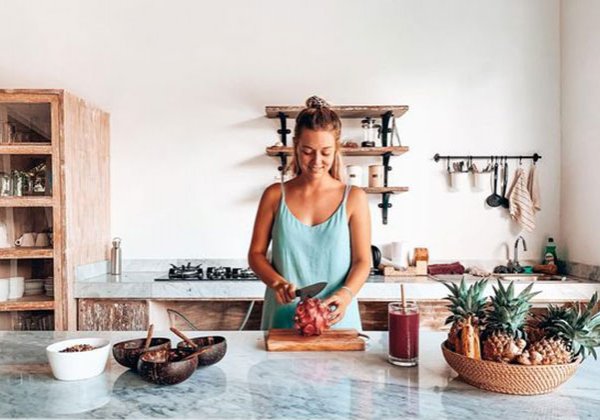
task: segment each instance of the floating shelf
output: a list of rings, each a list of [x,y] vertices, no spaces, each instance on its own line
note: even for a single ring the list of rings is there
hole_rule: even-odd
[[[368,117],[375,118],[379,118],[391,111],[395,117],[399,117],[408,111],[409,107],[406,105],[388,105],[384,106],[378,105],[348,105],[344,106],[332,106],[331,109],[337,113],[340,118],[364,118]],[[266,116],[269,118],[279,118],[279,114],[281,113],[285,114],[288,118],[294,118],[306,107],[302,106],[266,106],[265,109]]]
[[[363,188],[368,194],[381,194],[382,199],[378,206],[381,210],[383,225],[387,224],[388,209],[393,205],[389,202],[390,195],[408,191],[408,187],[387,187],[388,181],[388,173],[392,169],[389,164],[391,156],[398,156],[410,151],[407,146],[392,146],[392,136],[394,131],[395,119],[405,114],[410,108],[406,105],[347,105],[330,107],[341,118],[381,118],[380,130],[382,147],[374,147],[342,148],[342,154],[348,156],[377,156],[382,158],[384,170],[383,188]],[[281,163],[278,170],[283,172],[287,166],[288,158],[293,155],[293,148],[288,145],[288,136],[291,132],[287,125],[287,120],[296,117],[306,107],[302,106],[265,106],[265,113],[268,118],[279,119],[281,127],[277,130],[282,146],[267,147],[266,151],[267,155],[279,158]]]
[[[54,202],[53,198],[50,196],[8,196],[6,197],[0,197],[0,207],[52,207]]]
[[[22,298],[0,302],[0,312],[17,311],[49,310],[54,310],[54,298],[44,295],[36,295],[34,296],[25,296]]]
[[[53,248],[45,247],[12,247],[8,248],[0,248],[0,259],[6,260],[7,259],[36,259],[53,258],[54,253]]]
[[[392,146],[388,147],[361,147],[355,148],[343,147],[341,150],[342,154],[346,156],[383,156],[389,153],[393,156],[399,156],[409,151],[409,147],[405,146]],[[282,154],[286,156],[293,156],[293,147],[289,146],[272,146],[266,148],[267,155],[276,157]]]
[[[46,144],[34,143],[17,143],[13,144],[0,144],[0,154],[28,155],[52,155],[52,147],[50,143]]]
[[[371,194],[395,194],[399,193],[408,192],[409,191],[409,187],[362,187],[362,188],[366,193]]]

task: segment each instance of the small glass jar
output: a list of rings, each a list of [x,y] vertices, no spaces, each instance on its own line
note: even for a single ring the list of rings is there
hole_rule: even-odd
[[[388,306],[388,317],[389,345],[388,358],[389,362],[395,365],[407,367],[416,366],[418,363],[419,341],[419,313],[417,304],[413,301],[407,301],[404,307],[401,302],[391,302]]]

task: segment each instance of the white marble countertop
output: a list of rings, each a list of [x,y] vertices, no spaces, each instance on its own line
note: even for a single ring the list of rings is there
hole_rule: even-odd
[[[179,281],[175,282],[153,281],[158,277],[165,275],[161,272],[127,272],[120,276],[102,275],[75,281],[74,297],[79,298],[161,299],[188,299],[207,300],[230,299],[251,300],[264,298],[265,286],[262,282],[254,280],[222,281]],[[400,296],[400,283],[404,284],[407,295],[416,300],[438,300],[448,295],[448,289],[438,280],[431,277],[395,277],[371,276],[358,295],[359,300],[392,300]],[[534,289],[543,291],[534,298],[532,302],[568,302],[578,300],[588,300],[595,291],[600,291],[600,282],[584,281],[570,278],[565,281],[537,281]],[[444,280],[458,281],[463,276],[443,276]],[[516,283],[517,291],[527,286],[527,282]],[[485,293],[493,294],[491,281]],[[472,282],[475,277],[468,277]]]
[[[176,386],[162,387],[145,382],[115,362],[111,357],[106,371],[98,377],[83,381],[63,382],[53,379],[45,354],[45,347],[50,343],[71,337],[98,336],[110,338],[113,343],[127,339],[145,336],[143,332],[0,332],[0,417],[123,418],[173,417],[216,418],[327,418],[425,418],[438,419],[503,418],[507,419],[540,418],[546,419],[597,418],[600,405],[600,361],[586,360],[573,378],[551,394],[523,397],[492,393],[477,389],[460,381],[444,361],[439,346],[445,338],[445,333],[421,332],[420,366],[412,368],[394,367],[387,362],[387,333],[370,332],[371,341],[366,352],[311,352],[267,353],[264,348],[262,332],[235,332],[213,333],[226,336],[229,349],[224,359],[216,365],[198,370],[190,379]],[[156,333],[177,342],[172,334]],[[188,335],[205,335],[197,332]]]

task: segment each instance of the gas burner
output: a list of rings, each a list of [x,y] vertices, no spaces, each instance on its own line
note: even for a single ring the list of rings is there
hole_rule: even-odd
[[[224,267],[220,266],[218,267],[207,267],[206,274],[206,278],[210,280],[217,280],[232,279],[232,271],[231,267]]]
[[[179,267],[172,264],[168,274],[169,279],[202,279],[203,275],[202,264],[195,266],[191,266],[191,262],[186,265],[182,265]]]
[[[190,262],[186,265],[176,266],[172,264],[167,276],[156,278],[155,281],[195,281],[228,280],[258,280],[256,274],[249,268],[214,266],[207,267],[204,271],[201,264],[193,267]]]

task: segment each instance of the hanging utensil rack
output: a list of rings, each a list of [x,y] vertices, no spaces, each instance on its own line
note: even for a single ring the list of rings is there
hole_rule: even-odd
[[[488,160],[511,159],[525,160],[529,159],[533,160],[534,163],[543,157],[537,153],[535,153],[532,155],[465,155],[461,156],[455,155],[449,155],[443,156],[437,153],[436,153],[433,158],[437,162],[442,159],[445,160],[454,160],[461,159],[470,160],[483,159]]]

